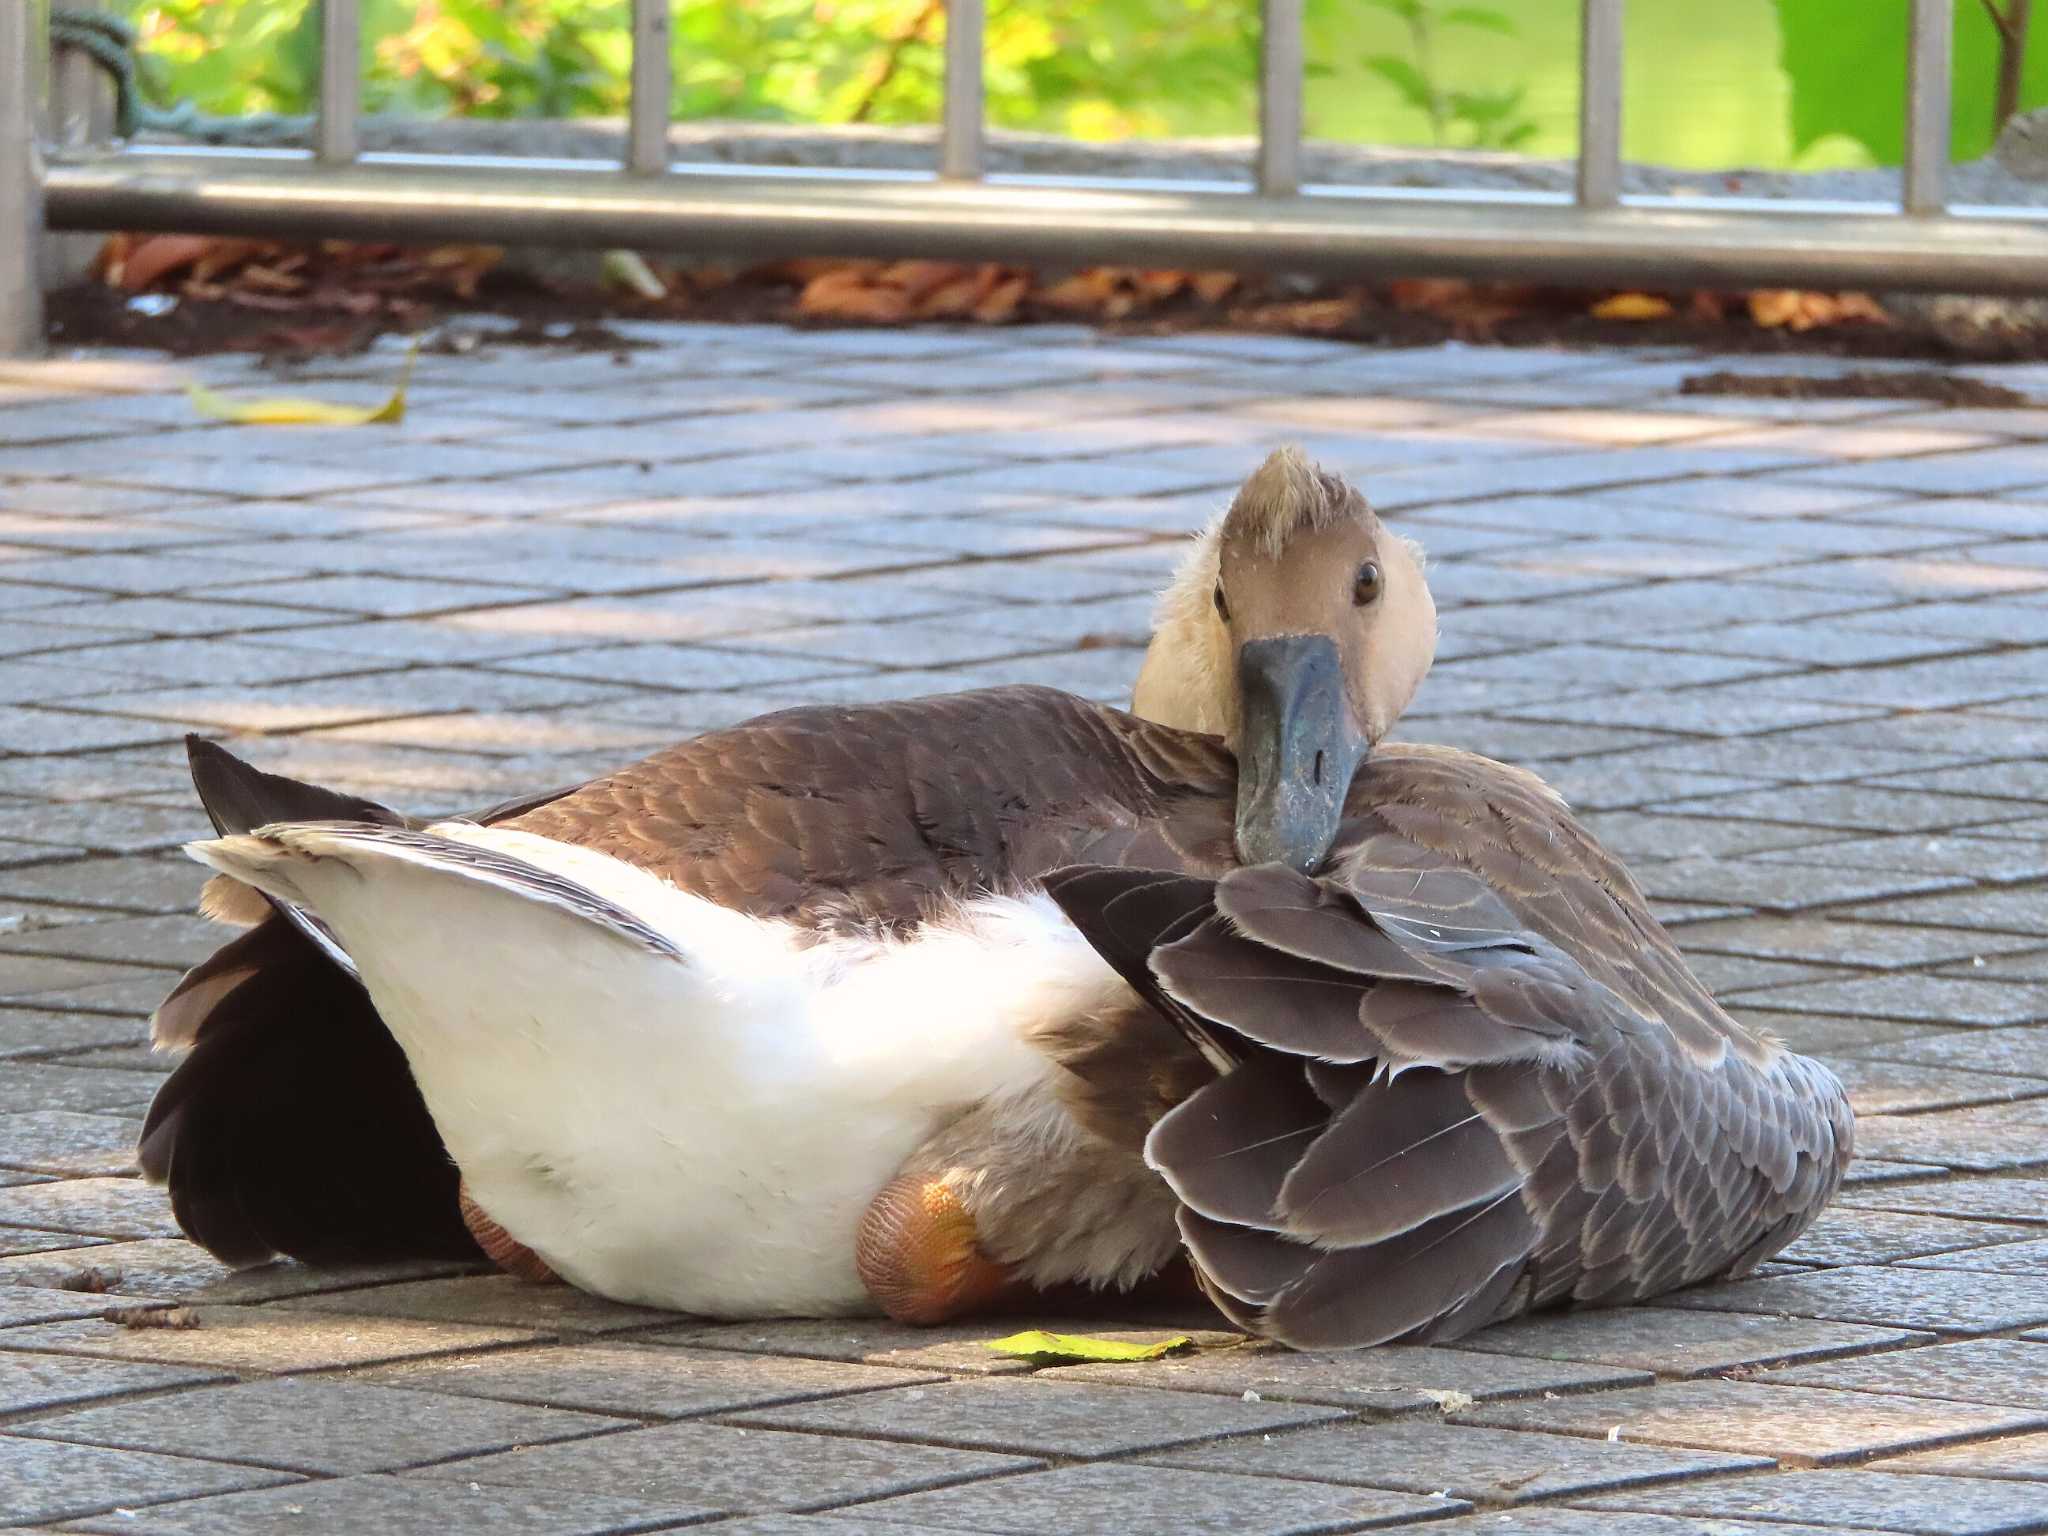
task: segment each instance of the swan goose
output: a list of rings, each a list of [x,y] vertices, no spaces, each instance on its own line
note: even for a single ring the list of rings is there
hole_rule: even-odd
[[[799,708],[697,738],[582,786],[425,827],[373,803],[266,774],[194,740],[194,780],[221,836],[189,850],[216,871],[203,907],[249,929],[187,975],[152,1021],[158,1045],[188,1052],[151,1107],[139,1155],[189,1235],[231,1264],[477,1254],[619,1299],[726,1317],[871,1312],[930,1322],[1066,1285],[1127,1288],[1188,1262],[1205,1293],[1240,1327],[1304,1348],[1450,1337],[1538,1305],[1627,1301],[1755,1265],[1803,1230],[1837,1188],[1853,1131],[1841,1087],[1825,1069],[1732,1021],[1691,974],[1626,873],[1530,774],[1444,747],[1376,745],[1429,668],[1436,620],[1416,552],[1382,528],[1355,489],[1283,449],[1196,541],[1160,608],[1131,715],[1041,688],[1009,688],[856,708]]]

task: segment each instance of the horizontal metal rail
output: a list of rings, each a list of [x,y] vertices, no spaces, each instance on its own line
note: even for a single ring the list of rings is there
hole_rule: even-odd
[[[911,254],[970,261],[1175,265],[1351,275],[1436,273],[1660,286],[1766,285],[2048,292],[2048,223],[1987,211],[1928,220],[1847,205],[1742,203],[1636,198],[1604,211],[1537,194],[1427,197],[1408,190],[1310,188],[1280,199],[1213,183],[1093,183],[1017,177],[962,182],[906,173],[684,172],[639,179],[561,162],[477,162],[471,157],[365,156],[349,167],[323,167],[291,152],[140,153],[49,167],[48,216],[55,229],[131,228],[288,236],[617,246],[734,257],[780,252],[883,257]]]
[[[633,0],[632,94],[625,153],[620,164],[360,153],[358,0],[320,0],[324,54],[313,152],[137,149],[37,158],[32,91],[44,38],[38,0],[0,0],[0,328],[0,350],[23,345],[36,295],[6,275],[7,258],[35,249],[39,217],[53,230],[141,229],[283,236],[617,246],[734,257],[821,255],[1222,267],[1351,276],[1439,274],[1671,288],[1763,285],[2048,294],[2048,212],[1946,207],[1954,0],[1912,0],[1903,190],[1898,206],[1640,197],[1622,191],[1623,0],[1582,0],[1581,136],[1573,195],[1303,186],[1304,70],[1303,0],[1261,0],[1260,143],[1245,184],[985,175],[984,0],[945,0],[945,91],[936,161],[930,174],[669,164],[667,132],[671,84],[669,0]]]

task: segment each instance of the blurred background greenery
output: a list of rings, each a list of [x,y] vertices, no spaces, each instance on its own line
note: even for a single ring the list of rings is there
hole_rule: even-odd
[[[1822,168],[1899,162],[1907,0],[1630,0],[1623,135],[1628,159],[1692,168]],[[1568,156],[1576,144],[1578,0],[1308,0],[1310,135],[1380,145],[1473,145]],[[988,109],[994,125],[1093,138],[1251,133],[1254,121],[1258,0],[988,0]],[[675,118],[919,125],[937,120],[945,0],[674,0]],[[626,108],[628,65],[627,0],[363,0],[365,108],[377,112],[497,117],[617,115]],[[317,5],[311,0],[143,0],[130,11],[141,31],[146,91],[161,106],[185,100],[215,114],[309,111],[317,80]],[[1962,160],[1986,153],[2002,111],[2048,102],[2048,59],[2025,43],[2025,0],[1957,0],[1954,149]]]

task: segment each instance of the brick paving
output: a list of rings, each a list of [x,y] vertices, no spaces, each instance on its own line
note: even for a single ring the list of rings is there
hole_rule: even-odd
[[[482,345],[424,355],[401,429],[280,430],[199,421],[181,387],[280,388],[245,361],[100,354],[0,365],[0,1527],[222,1535],[266,1531],[879,1533],[892,1530],[1329,1532],[1430,1523],[1443,1533],[2048,1532],[2048,631],[2048,413],[1682,396],[1697,371],[1838,372],[1830,360],[1447,348],[1385,353],[1295,339],[631,327],[620,355]],[[1859,1101],[1862,1155],[1840,1205],[1761,1277],[1625,1312],[1526,1320],[1451,1347],[1315,1357],[1242,1347],[1150,1364],[1032,1371],[983,1350],[991,1325],[915,1332],[876,1321],[710,1325],[495,1276],[430,1268],[228,1274],[178,1237],[162,1197],[135,1179],[133,1135],[163,1065],[144,1051],[142,1018],[216,935],[190,914],[200,875],[173,850],[203,828],[177,744],[187,728],[231,737],[261,764],[422,810],[456,809],[592,773],[681,735],[803,700],[860,700],[1027,679],[1121,702],[1177,546],[1269,447],[1291,439],[1358,478],[1396,525],[1429,547],[1443,653],[1401,733],[1523,762],[1555,782],[1632,865],[1693,960],[1739,1016],[1835,1063]],[[374,399],[397,364],[393,349],[305,369],[285,388]],[[2048,367],[1968,369],[2048,400]],[[189,1306],[187,1327],[128,1327],[107,1312]]]

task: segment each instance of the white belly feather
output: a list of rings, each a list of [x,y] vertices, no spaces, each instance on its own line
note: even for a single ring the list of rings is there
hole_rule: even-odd
[[[925,1138],[958,1111],[991,1095],[1043,1091],[1053,1068],[1022,1032],[1047,1017],[1108,1006],[1126,989],[1044,895],[980,900],[947,913],[904,941],[838,940],[806,947],[791,925],[734,914],[601,853],[517,832],[450,822],[404,844],[310,826],[274,828],[193,848],[205,862],[319,914],[355,961],[379,1013],[401,1046],[474,1201],[569,1281],[609,1297],[717,1316],[812,1315],[873,1310],[853,1266],[855,1227],[869,1200]],[[435,855],[437,838],[506,854],[593,892],[671,944],[681,959],[522,884]]]

